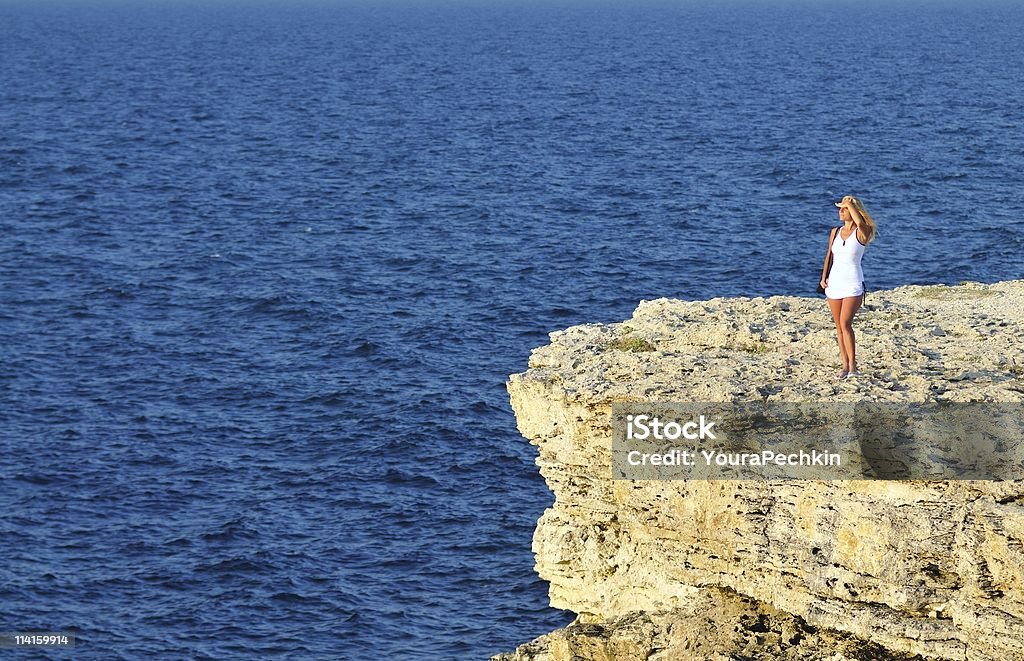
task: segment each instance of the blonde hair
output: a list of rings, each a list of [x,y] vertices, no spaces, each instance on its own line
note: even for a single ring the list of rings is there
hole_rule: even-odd
[[[871,216],[866,210],[862,202],[857,198],[851,195],[844,196],[840,204],[847,204],[855,209],[861,217],[864,222],[864,232],[866,236],[867,243],[870,244],[877,235],[877,227],[875,222]]]

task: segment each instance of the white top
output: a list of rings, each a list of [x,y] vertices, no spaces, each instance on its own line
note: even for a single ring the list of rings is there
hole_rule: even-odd
[[[836,299],[860,295],[864,293],[861,262],[865,247],[857,237],[857,230],[855,226],[853,231],[847,239],[843,240],[841,235],[843,228],[836,232],[831,248],[833,262],[827,278],[826,297]]]

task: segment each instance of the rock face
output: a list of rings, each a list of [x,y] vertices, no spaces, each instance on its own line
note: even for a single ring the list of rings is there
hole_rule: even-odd
[[[880,645],[849,635],[810,626],[800,618],[780,611],[758,601],[713,588],[706,588],[672,611],[652,613],[637,611],[599,623],[590,624],[578,622],[520,647],[515,653],[493,657],[498,661],[518,661],[556,659],[615,661],[639,659],[712,659],[716,661],[783,659],[790,661],[810,661],[818,659],[876,661],[883,658],[892,661],[920,661],[922,657],[891,652]]]
[[[551,605],[578,613],[577,623],[521,647],[505,659],[703,659],[707,658],[854,659],[922,657],[944,659],[1024,659],[1024,482],[956,481],[632,481],[611,479],[611,404],[618,401],[685,402],[777,401],[1024,402],[1024,281],[949,287],[909,287],[872,293],[854,321],[861,378],[835,381],[838,353],[834,324],[823,300],[789,297],[641,302],[631,319],[620,324],[579,326],[551,334],[551,344],[533,351],[527,372],[511,376],[508,387],[520,432],[540,449],[537,463],[556,500],[538,522],[533,544],[538,574],[550,583]]]

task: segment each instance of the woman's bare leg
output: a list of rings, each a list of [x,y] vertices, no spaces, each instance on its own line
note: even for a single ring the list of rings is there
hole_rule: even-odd
[[[843,328],[841,322],[841,313],[844,299],[826,299],[833,317],[836,327],[837,335],[842,367],[843,371],[849,371],[849,363],[843,337]]]
[[[839,319],[839,324],[841,328],[841,342],[845,350],[845,355],[847,359],[846,366],[850,372],[856,371],[856,358],[855,335],[852,325],[852,321],[855,314],[861,305],[864,296],[859,296],[855,297],[848,297],[841,300]]]

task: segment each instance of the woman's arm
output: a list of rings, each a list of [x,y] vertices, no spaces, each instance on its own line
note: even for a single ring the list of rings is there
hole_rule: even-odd
[[[837,228],[833,228],[829,236],[827,248],[821,274],[820,284],[823,288],[827,286],[826,273],[827,275],[828,264],[831,253],[831,248]]]
[[[845,207],[848,211],[855,225],[858,239],[862,244],[866,243],[867,235],[864,226],[864,220],[857,210],[857,209],[848,203]]]

